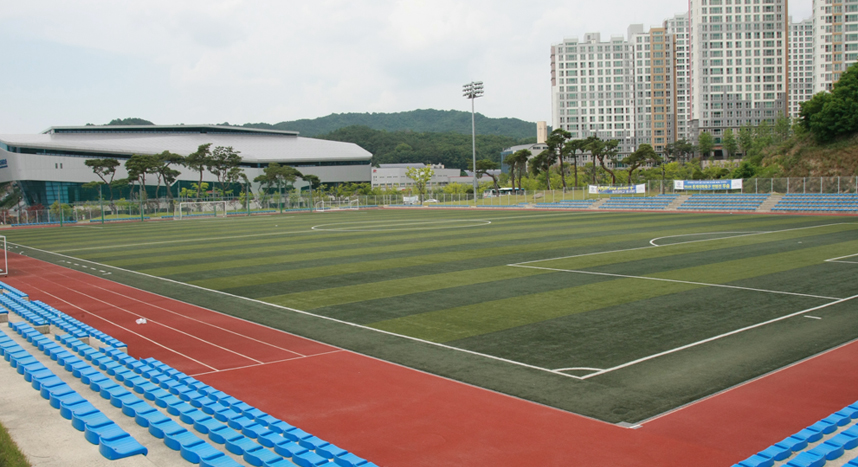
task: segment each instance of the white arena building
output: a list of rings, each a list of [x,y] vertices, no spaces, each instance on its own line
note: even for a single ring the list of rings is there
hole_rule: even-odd
[[[186,156],[203,144],[212,143],[212,147],[229,146],[238,151],[243,159],[241,166],[250,180],[261,174],[263,169],[273,162],[294,167],[302,173],[319,177],[323,183],[371,182],[371,154],[355,144],[300,137],[297,132],[266,130],[209,125],[147,125],[143,126],[89,126],[53,127],[39,134],[19,135],[0,135],[0,182],[17,182],[22,190],[25,204],[50,206],[58,198],[64,204],[98,199],[98,189],[86,189],[83,185],[100,179],[85,164],[86,159],[105,158],[116,158],[123,164],[117,171],[116,180],[127,177],[123,163],[134,154],[156,154],[167,151]],[[188,187],[199,180],[199,174],[184,167],[174,167],[183,172],[171,189],[175,196],[182,187]],[[211,183],[217,179],[206,171],[204,181]],[[155,182],[147,180],[147,186],[154,191]],[[307,185],[298,180],[296,186]]]

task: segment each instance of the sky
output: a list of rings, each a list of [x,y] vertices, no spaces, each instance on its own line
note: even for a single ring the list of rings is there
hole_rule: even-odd
[[[0,134],[33,134],[58,125],[104,124],[115,118],[139,117],[161,124],[277,122],[352,112],[397,112],[417,109],[470,110],[470,101],[462,97],[462,84],[483,80],[486,94],[475,101],[476,111],[490,117],[550,121],[550,47],[568,37],[581,37],[588,32],[600,32],[603,39],[625,34],[629,24],[658,25],[666,18],[687,10],[686,0],[545,0],[538,2],[503,0],[455,0],[407,1],[377,0],[252,1],[232,0],[148,0],[140,2],[89,0],[62,1],[46,0],[20,1],[0,0]],[[797,21],[811,14],[811,0],[790,0],[790,13]]]

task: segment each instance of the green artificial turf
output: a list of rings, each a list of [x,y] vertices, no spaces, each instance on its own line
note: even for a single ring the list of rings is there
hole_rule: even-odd
[[[857,299],[813,311],[821,320],[789,318],[758,326],[754,325],[858,294],[855,264],[824,262],[831,258],[858,253],[858,222],[851,218],[703,214],[442,210],[414,209],[283,215],[20,230],[6,231],[9,242],[65,255],[25,248],[27,254],[70,267],[69,257],[112,266],[110,279],[430,372],[612,422],[639,421],[858,337],[858,321],[847,317],[858,308]],[[692,345],[746,327],[751,328],[697,345]]]

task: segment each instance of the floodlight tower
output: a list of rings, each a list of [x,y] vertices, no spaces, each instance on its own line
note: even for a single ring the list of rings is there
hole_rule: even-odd
[[[483,81],[473,82],[463,85],[463,97],[471,100],[472,104],[472,140],[473,162],[472,172],[473,178],[474,202],[476,204],[478,188],[478,185],[476,173],[476,159],[475,136],[475,119],[474,100],[479,97],[483,97]]]

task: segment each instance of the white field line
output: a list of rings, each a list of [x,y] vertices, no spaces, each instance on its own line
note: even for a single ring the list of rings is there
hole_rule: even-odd
[[[493,222],[486,220],[446,220],[438,222],[422,222],[406,223],[386,224],[378,228],[366,228],[354,227],[349,229],[331,228],[326,228],[332,226],[358,224],[363,224],[358,222],[327,224],[313,226],[310,230],[317,231],[354,232],[392,232],[421,231],[451,229],[459,229],[464,228],[479,227],[491,224]],[[432,227],[395,228],[401,226],[416,226],[423,224],[430,224],[434,225],[441,224],[452,224]],[[462,225],[453,224],[461,222],[467,222],[470,224]]]
[[[65,253],[81,251],[124,248],[139,246],[147,246],[183,243],[224,240],[270,236],[274,236],[290,234],[296,234],[306,232],[306,230],[301,230],[240,235],[202,238],[182,239],[151,242],[90,247],[57,250],[57,253]],[[530,218],[556,216],[567,215],[565,216],[579,215],[584,213],[560,213],[556,214],[548,214],[525,216],[511,216],[495,218],[486,218],[500,220],[522,218]],[[294,218],[295,216],[289,217],[278,217],[277,220]],[[91,226],[76,226],[79,227],[89,227]],[[102,227],[91,227],[93,228],[104,228]],[[387,221],[377,221],[381,223]],[[360,214],[366,214],[365,212]]]
[[[142,276],[178,285],[218,294],[249,302],[255,303],[317,318],[352,327],[397,337],[438,347],[482,357],[523,367],[555,374],[575,379],[582,379],[580,377],[559,372],[553,370],[495,356],[430,341],[345,321],[330,317],[250,298],[244,297],[213,289],[209,289],[192,284],[185,283],[166,278],[159,277],[140,272],[103,264],[88,260],[73,257],[58,253],[22,245],[14,244],[16,246],[36,251],[43,253],[94,264],[99,266]]]
[[[835,223],[818,225],[770,231],[755,232],[727,237],[722,237],[709,239],[693,240],[682,242],[673,243],[661,246],[653,244],[646,246],[615,250],[588,253],[535,260],[511,264],[509,266],[523,265],[542,262],[581,257],[638,250],[656,248],[664,248],[676,245],[722,240],[741,237],[777,233],[840,225],[858,225],[858,223],[841,222]],[[668,238],[666,237],[661,237],[651,240],[651,242],[660,238]]]
[[[840,300],[841,298],[781,291],[770,290],[720,284],[707,283],[679,280],[654,277],[617,274],[591,271],[551,268],[518,264],[511,264],[507,266],[561,272],[593,275],[657,281],[678,283],[701,286],[735,289],[766,293],[798,296],[830,300]]]
[[[668,246],[671,244],[665,245],[660,245],[655,242],[662,239],[682,237],[691,236],[712,235],[717,234],[741,234],[762,233],[771,233],[766,231],[751,232],[747,231],[737,231],[735,232],[711,232],[697,233],[674,235],[659,237],[652,239],[649,243],[653,246]],[[727,237],[719,237],[715,239],[723,239],[732,238],[735,236],[731,236]]]
[[[822,351],[766,373],[757,376],[732,386],[666,411],[645,420],[638,422],[640,426],[655,420],[672,414],[711,399],[769,377],[775,374],[780,373],[817,358],[834,352],[842,348],[858,342],[858,338],[853,340],[843,343],[835,347],[828,349]]]
[[[302,233],[306,230],[296,230],[294,231],[274,232],[255,234],[201,238],[170,240],[164,241],[135,243],[129,244],[111,245],[58,250],[56,251],[66,253],[71,252],[91,250],[98,250],[122,248],[126,248],[140,246],[165,245],[165,244],[184,243],[224,240],[259,237]]]
[[[94,316],[113,325],[152,343],[157,346],[161,347],[194,362],[211,369],[217,372],[217,368],[211,366],[173,349],[138,333],[117,323],[113,322],[94,313],[89,313]],[[87,312],[89,311],[76,305],[37,287],[30,284],[28,287],[34,288],[51,297],[57,300],[67,304],[82,311]]]
[[[843,259],[848,258],[858,257],[858,253],[850,255],[848,255],[824,260],[826,261],[824,262],[833,262],[851,264],[858,264],[858,261],[842,261]]]
[[[611,372],[650,360],[684,350],[736,334],[780,321],[822,309],[858,298],[858,294],[849,297],[815,307],[793,313],[735,330],[715,336],[682,346],[662,352],[645,357],[594,373],[581,377],[581,379],[586,379]]]
[[[213,289],[209,289],[195,285],[155,276],[144,273],[65,255],[58,252],[54,252],[12,243],[11,245],[65,258],[94,264],[102,268],[109,268],[204,291],[215,293],[246,301],[306,315],[352,327],[380,333],[430,345],[437,347],[478,356],[493,360],[576,379],[582,380],[596,375],[595,373],[584,377],[569,375],[561,372],[495,356],[412,337],[341,320],[297,309],[240,296]],[[828,224],[775,231],[771,233],[856,223],[841,222]],[[559,259],[608,253],[610,252],[598,252],[551,259]],[[628,251],[649,248],[657,248],[652,246],[642,247],[616,251]],[[516,265],[547,261],[547,259],[518,263]],[[588,213],[559,213],[556,215],[579,215]],[[693,243],[701,241],[717,240],[719,239],[709,239],[685,242],[682,243]],[[831,305],[839,302],[833,302],[823,306]],[[534,216],[515,216],[519,217],[536,217]],[[548,214],[542,216],[552,216],[555,214]],[[615,367],[606,371],[614,371]]]
[[[264,362],[242,354],[233,350],[226,348],[206,340],[189,333],[151,319],[122,307],[89,295],[78,290],[71,289],[69,288],[68,290],[93,300],[109,306],[114,309],[117,309],[138,318],[146,318],[148,322],[158,325],[184,335],[190,338],[239,356],[256,363],[264,363]],[[96,313],[89,313],[98,316]]]

